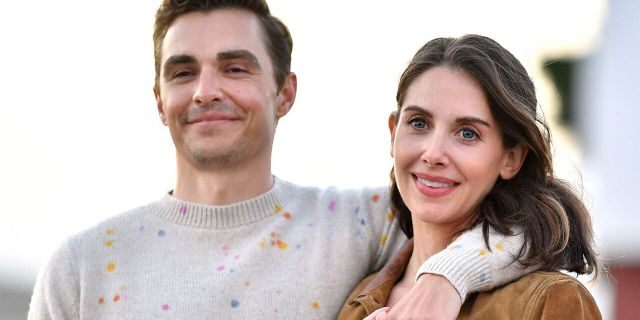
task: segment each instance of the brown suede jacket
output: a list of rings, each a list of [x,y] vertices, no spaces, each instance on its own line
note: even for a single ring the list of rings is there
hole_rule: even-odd
[[[577,280],[573,277],[559,272],[550,272],[538,271],[529,274],[510,284],[489,291],[471,294],[463,304],[457,319],[499,320],[504,319],[602,319],[601,315],[595,301],[587,289]],[[385,306],[392,288],[402,275],[411,255],[413,247],[411,241],[393,257],[390,262],[379,272],[371,275],[361,281],[348,298],[339,315],[338,320],[361,320],[374,311]]]

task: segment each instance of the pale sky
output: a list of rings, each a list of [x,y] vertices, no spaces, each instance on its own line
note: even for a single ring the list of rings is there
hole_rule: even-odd
[[[175,175],[174,149],[168,131],[159,121],[152,92],[153,64],[151,33],[154,13],[159,1],[32,0],[10,2],[0,13],[0,71],[0,122],[0,204],[0,278],[23,283],[32,283],[37,271],[63,239],[113,215],[157,199],[173,187]],[[555,94],[542,74],[540,64],[545,58],[584,55],[596,46],[606,11],[604,0],[474,1],[395,1],[392,6],[366,1],[315,1],[274,0],[269,2],[273,13],[288,25],[294,38],[293,70],[299,76],[298,96],[292,112],[280,121],[275,142],[272,169],[278,177],[305,185],[352,187],[386,184],[390,165],[387,116],[395,107],[395,92],[398,78],[415,51],[433,37],[478,33],[492,37],[514,53],[528,69],[539,89],[540,102],[545,110],[554,104]],[[579,149],[567,139],[567,144],[574,147],[567,157],[569,163],[579,163]]]

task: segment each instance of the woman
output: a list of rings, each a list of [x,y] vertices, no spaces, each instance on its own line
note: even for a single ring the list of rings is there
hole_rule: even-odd
[[[392,201],[397,210],[397,219],[406,235],[414,239],[379,272],[364,279],[353,292],[342,309],[339,319],[385,319],[387,308],[372,312],[381,307],[391,307],[410,290],[415,281],[413,277],[422,261],[446,248],[461,233],[478,224],[482,225],[487,249],[476,253],[482,255],[505,250],[497,234],[510,235],[515,231],[524,235],[525,241],[515,259],[524,266],[539,266],[540,270],[506,286],[470,296],[462,306],[458,319],[601,319],[600,313],[591,295],[578,281],[557,271],[562,269],[580,274],[599,273],[599,265],[594,251],[590,218],[587,209],[567,184],[555,177],[553,170],[549,129],[536,112],[537,103],[534,86],[523,66],[513,55],[492,39],[476,35],[468,35],[460,38],[440,38],[432,40],[418,51],[401,77],[397,94],[398,109],[388,117],[394,166],[391,176]]]

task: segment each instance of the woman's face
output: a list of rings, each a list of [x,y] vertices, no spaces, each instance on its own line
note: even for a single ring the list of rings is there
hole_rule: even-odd
[[[491,189],[499,176],[507,179],[516,174],[522,163],[520,146],[508,150],[503,146],[500,129],[490,111],[487,99],[480,84],[464,71],[443,66],[433,67],[417,77],[409,87],[399,114],[390,116],[389,123],[392,136],[392,152],[396,182],[403,199],[414,218],[431,224],[448,225],[458,229],[466,227],[476,216],[478,206]],[[399,122],[395,123],[397,115]]]

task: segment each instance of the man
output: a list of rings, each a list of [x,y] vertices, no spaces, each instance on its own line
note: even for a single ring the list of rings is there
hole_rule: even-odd
[[[154,35],[156,75],[154,91],[161,120],[169,129],[176,148],[177,180],[174,190],[158,201],[117,216],[67,240],[39,275],[31,305],[29,319],[241,319],[264,318],[302,319],[335,319],[345,298],[362,277],[380,268],[405,240],[388,206],[388,195],[384,189],[351,190],[345,191],[301,187],[275,178],[270,167],[272,144],[278,121],[290,111],[296,96],[296,75],[289,71],[292,42],[287,28],[270,13],[265,1],[165,0],[157,11]],[[443,311],[445,318],[454,318],[468,290],[495,286],[491,273],[500,272],[509,253],[477,253],[484,248],[479,229],[453,243],[459,250],[447,250],[426,262],[414,294],[402,301],[391,313],[392,319],[426,316]],[[513,264],[505,271],[519,275],[523,272]]]

